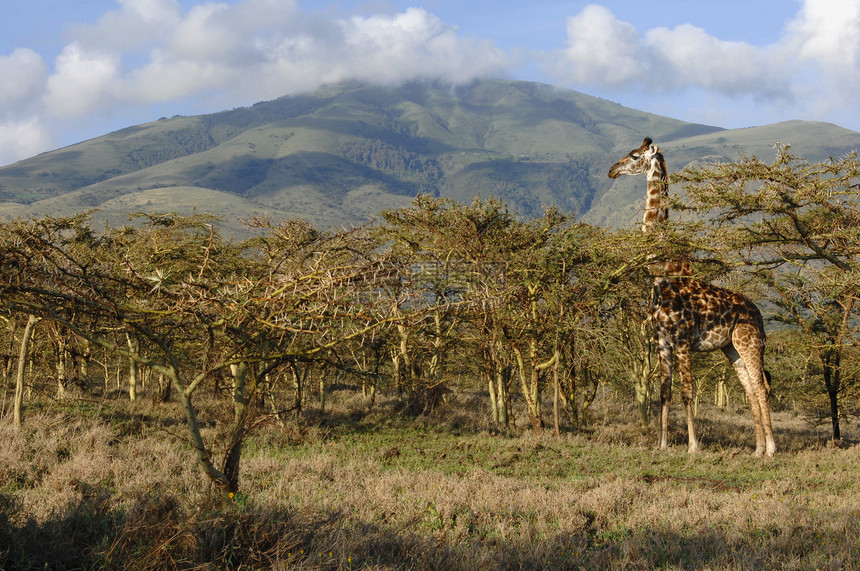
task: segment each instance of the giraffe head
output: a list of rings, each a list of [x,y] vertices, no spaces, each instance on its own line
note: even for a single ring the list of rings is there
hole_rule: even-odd
[[[668,208],[666,204],[666,198],[668,191],[668,172],[664,158],[659,148],[653,142],[651,138],[646,137],[641,146],[631,151],[611,167],[608,176],[614,179],[624,174],[631,175],[646,174],[647,182],[647,188],[642,230],[647,233],[652,230],[656,223],[665,222],[668,218]],[[689,261],[683,260],[668,260],[663,262],[654,262],[651,266],[652,276],[691,276]]]
[[[648,178],[662,179],[666,174],[665,162],[659,148],[653,142],[651,138],[646,137],[641,146],[631,151],[624,157],[613,165],[609,171],[608,176],[613,179],[617,178],[621,175],[636,175],[644,173],[648,174]]]
[[[632,175],[646,173],[647,182],[646,205],[643,223],[643,230],[647,231],[657,222],[665,221],[668,217],[668,211],[664,199],[668,191],[668,171],[661,151],[650,138],[646,137],[641,146],[631,151],[611,167],[608,176],[614,179],[623,174]]]

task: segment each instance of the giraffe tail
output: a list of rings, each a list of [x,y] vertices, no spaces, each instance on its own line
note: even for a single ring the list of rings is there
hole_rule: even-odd
[[[762,381],[769,399],[771,392],[771,381],[772,377],[769,371],[763,368],[763,376]]]

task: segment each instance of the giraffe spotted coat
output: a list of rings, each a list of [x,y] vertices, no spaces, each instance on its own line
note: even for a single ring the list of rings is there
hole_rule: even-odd
[[[770,387],[764,367],[763,356],[766,338],[761,313],[751,301],[739,293],[694,279],[687,260],[670,260],[663,262],[653,261],[650,267],[654,286],[649,316],[657,340],[661,371],[661,420],[659,447],[668,447],[668,422],[672,388],[673,366],[677,363],[688,428],[688,448],[691,453],[698,450],[694,424],[694,386],[692,380],[691,352],[721,350],[732,364],[749,400],[755,427],[756,455],[772,456],[776,449],[772,428],[769,403]],[[664,199],[668,191],[668,172],[662,153],[649,137],[612,166],[609,172],[610,179],[625,175],[646,174],[647,186],[646,205],[642,231],[652,232],[655,224],[667,220],[668,214]]]

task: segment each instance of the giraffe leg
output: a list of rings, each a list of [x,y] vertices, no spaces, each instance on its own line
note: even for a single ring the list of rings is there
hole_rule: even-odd
[[[748,398],[755,427],[756,444],[755,455],[772,457],[776,449],[771,422],[768,385],[763,371],[761,350],[757,349],[757,355],[750,349],[743,357],[733,345],[729,345],[722,350],[733,366]]]
[[[770,385],[763,368],[761,370],[761,380],[759,386],[756,387],[756,394],[760,407],[762,426],[764,432],[765,444],[765,457],[771,457],[775,454],[776,446],[773,433],[770,409],[769,405]]]
[[[762,425],[761,410],[759,399],[754,390],[749,384],[745,384],[744,387],[747,398],[749,402],[754,422],[756,444],[755,455],[760,457],[764,455],[766,447],[764,432]],[[745,369],[737,374],[740,375],[746,373]]]
[[[676,348],[676,355],[679,372],[681,392],[685,408],[688,433],[688,450],[691,454],[697,452],[699,448],[695,433],[694,418],[694,389],[692,375],[690,346],[682,345]]]
[[[660,393],[661,403],[660,434],[659,432],[658,446],[662,449],[668,447],[668,433],[669,411],[672,394],[672,367],[673,353],[671,345],[667,342],[661,340],[658,344],[658,350],[661,373],[661,389]]]

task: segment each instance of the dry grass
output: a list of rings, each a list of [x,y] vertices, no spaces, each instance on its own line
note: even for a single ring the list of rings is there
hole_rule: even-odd
[[[328,399],[336,405],[325,417],[310,411],[300,425],[262,427],[246,445],[240,493],[231,498],[218,497],[198,471],[181,436],[179,408],[108,400],[29,412],[24,431],[16,433],[5,418],[0,427],[0,567],[11,569],[240,569],[492,569],[711,568],[851,569],[860,566],[860,446],[827,447],[812,428],[783,412],[775,420],[780,452],[771,462],[752,458],[752,427],[745,411],[724,413],[704,406],[698,421],[705,451],[690,459],[676,418],[673,449],[661,452],[628,419],[636,418],[629,406],[609,402],[596,406],[591,430],[558,438],[522,431],[499,434],[488,432],[481,399],[461,397],[440,416],[412,418],[397,415],[395,403],[383,401],[373,414],[364,414],[359,398],[345,392]]]

